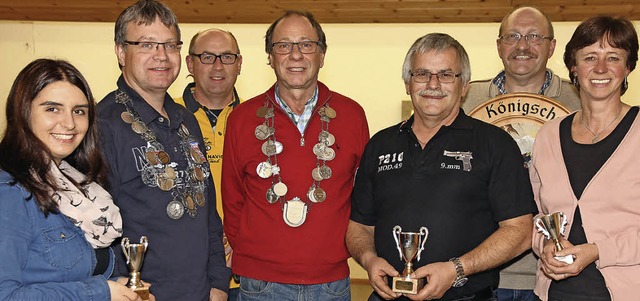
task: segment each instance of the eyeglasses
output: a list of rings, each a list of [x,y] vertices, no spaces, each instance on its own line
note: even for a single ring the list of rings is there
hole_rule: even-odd
[[[123,41],[127,45],[132,45],[137,47],[141,52],[146,53],[153,53],[158,50],[159,46],[162,45],[167,53],[179,53],[181,49],[183,42],[181,41],[162,42],[136,41]]]
[[[538,34],[533,33],[525,35],[518,33],[509,33],[511,34],[506,34],[499,37],[502,42],[507,45],[512,45],[517,44],[523,37],[527,43],[531,45],[538,45],[542,43],[544,39],[553,40],[553,37],[549,36],[545,36]]]
[[[204,64],[215,64],[216,60],[219,58],[222,64],[229,65],[233,64],[237,61],[238,54],[229,53],[225,53],[218,55],[208,53],[204,52],[205,53],[197,54],[190,54],[190,55],[198,57],[201,63]]]
[[[278,42],[272,43],[272,47],[273,51],[277,54],[288,54],[292,52],[294,44],[296,45],[301,53],[306,54],[311,54],[316,52],[320,43],[316,41],[303,41],[301,42]]]
[[[451,71],[444,71],[436,73],[432,73],[427,71],[420,71],[416,72],[410,72],[411,76],[414,82],[419,83],[428,83],[431,79],[434,74],[440,83],[454,83],[456,78],[461,76],[461,72],[457,74]]]

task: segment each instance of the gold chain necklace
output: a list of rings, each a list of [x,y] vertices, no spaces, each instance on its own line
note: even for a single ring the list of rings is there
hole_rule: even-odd
[[[612,121],[607,124],[600,132],[596,133],[589,128],[584,119],[584,113],[582,113],[580,120],[583,127],[593,135],[592,143],[594,143],[598,142],[600,137],[599,136],[609,128],[620,116],[622,112],[622,107],[621,107],[618,113]]]

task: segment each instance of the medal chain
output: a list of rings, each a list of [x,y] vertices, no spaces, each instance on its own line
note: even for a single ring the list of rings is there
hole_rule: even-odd
[[[179,165],[171,160],[170,155],[164,151],[164,146],[158,141],[154,132],[148,127],[142,121],[137,111],[133,108],[131,99],[124,91],[118,90],[116,93],[116,102],[124,105],[126,110],[133,119],[131,123],[133,131],[138,134],[147,144],[144,159],[147,163],[141,172],[141,176],[146,185],[153,187],[155,185],[163,191],[171,191],[172,199],[167,207],[167,213],[171,219],[178,219],[182,217],[185,207],[191,217],[195,218],[197,211],[196,204],[203,208],[207,199],[204,196],[205,186],[203,180],[209,176],[207,168],[204,164],[195,162],[196,158],[190,155],[191,147],[191,143],[196,141],[189,133],[183,123],[179,126],[178,134],[181,139],[180,143],[182,152],[187,162],[188,166],[184,171],[174,169]],[[153,164],[147,156],[148,152],[155,152],[155,156],[162,153],[163,158],[158,158],[158,164]],[[199,180],[195,178],[194,171],[198,168],[202,173],[203,179]],[[146,170],[151,170],[151,179],[147,182],[145,176]],[[175,184],[180,182],[184,183],[184,187],[179,187]],[[134,128],[134,123],[140,125],[137,131]],[[125,123],[129,123],[124,117],[122,118]],[[167,185],[171,185],[170,189]],[[193,199],[195,197],[195,205]]]

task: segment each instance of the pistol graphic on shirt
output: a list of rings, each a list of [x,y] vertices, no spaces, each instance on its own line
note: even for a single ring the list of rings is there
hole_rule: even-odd
[[[463,170],[466,171],[471,171],[472,168],[471,163],[471,159],[473,159],[472,154],[472,152],[452,151],[450,151],[444,150],[444,155],[446,156],[455,158],[455,160],[459,160],[463,162]]]

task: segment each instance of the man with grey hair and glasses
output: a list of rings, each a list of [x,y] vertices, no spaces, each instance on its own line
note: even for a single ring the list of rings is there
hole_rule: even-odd
[[[287,11],[266,30],[265,45],[269,64],[276,74],[276,83],[265,92],[237,106],[229,117],[225,139],[222,187],[225,232],[233,249],[232,269],[240,278],[240,300],[319,300],[350,301],[348,254],[344,241],[349,214],[352,185],[362,151],[369,137],[368,127],[363,108],[353,100],[331,90],[317,79],[327,50],[326,35],[311,13],[298,11]]]
[[[552,23],[545,13],[534,7],[524,6],[515,9],[504,17],[500,26],[496,43],[498,54],[503,62],[503,69],[495,78],[471,82],[469,86],[469,91],[463,101],[462,107],[468,115],[472,113],[474,117],[484,118],[488,117],[488,112],[497,112],[491,109],[490,100],[502,96],[507,97],[513,93],[530,93],[545,97],[532,101],[524,97],[506,99],[502,102],[506,107],[511,103],[531,106],[536,105],[549,111],[553,110],[554,114],[548,114],[549,118],[560,117],[563,112],[572,112],[580,109],[580,102],[578,92],[570,82],[554,74],[546,65],[554,52],[556,44]],[[500,284],[497,292],[498,300],[505,301],[532,301],[538,299],[533,292],[536,277],[537,261],[532,251],[530,250],[503,266],[500,275]],[[530,111],[524,111],[518,116],[506,117],[509,113],[492,115],[493,120],[501,120],[503,129],[507,130],[518,143],[527,164],[531,161],[531,151],[536,131],[543,123],[529,122],[536,119],[523,119]],[[551,99],[556,102],[545,101],[545,98]]]
[[[123,217],[123,236],[136,243],[144,235],[148,238],[148,247],[140,270],[142,279],[152,284],[150,290],[157,300],[199,300],[226,300],[231,269],[225,266],[221,221],[216,211],[215,191],[206,159],[204,142],[195,117],[183,107],[175,103],[166,91],[180,72],[180,51],[182,44],[176,15],[168,8],[156,0],[141,0],[124,10],[117,19],[115,27],[115,51],[122,74],[117,82],[117,90],[107,95],[98,105],[98,111],[102,146],[109,165],[109,190]],[[118,245],[116,249],[117,263],[115,275],[128,277],[127,260]]]
[[[346,238],[347,247],[355,260],[366,269],[374,292],[368,300],[396,299],[405,300],[494,300],[494,289],[498,283],[498,272],[495,268],[529,248],[531,244],[532,214],[536,210],[529,180],[516,144],[505,132],[496,127],[469,117],[460,108],[460,102],[467,90],[470,77],[470,67],[467,53],[459,43],[448,34],[430,33],[416,40],[406,55],[402,71],[406,92],[411,97],[414,113],[409,119],[379,132],[371,138],[362,157],[352,197],[352,210]],[[421,233],[424,250],[413,262],[413,271],[408,273],[411,280],[392,278],[399,277],[405,266],[404,255],[422,246],[393,236],[408,232]],[[416,284],[406,285],[417,279]],[[426,282],[422,288],[419,283]]]

